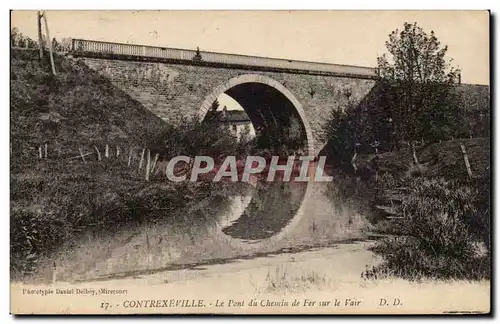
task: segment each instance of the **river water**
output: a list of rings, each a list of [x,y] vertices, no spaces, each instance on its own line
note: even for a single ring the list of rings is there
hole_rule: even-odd
[[[125,278],[137,278],[162,271],[199,268],[211,264],[231,262],[236,259],[247,259],[304,250],[320,246],[330,246],[334,243],[363,238],[363,230],[367,222],[365,218],[352,204],[341,199],[342,186],[321,182],[311,183],[258,183],[254,185],[242,184],[240,188],[225,197],[208,198],[195,204],[183,214],[167,215],[162,220],[122,228],[112,233],[85,233],[75,242],[63,247],[48,260],[42,262],[40,269],[30,281],[41,282],[60,282],[95,281]]]

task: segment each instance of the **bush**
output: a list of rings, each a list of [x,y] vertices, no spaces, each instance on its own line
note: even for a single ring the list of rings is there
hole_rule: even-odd
[[[193,157],[197,155],[203,155],[210,156],[214,158],[225,157],[229,155],[233,155],[236,150],[238,143],[236,137],[227,129],[216,124],[202,122],[196,117],[184,117],[176,126],[166,124],[160,128],[154,129],[142,136],[144,145],[151,148],[152,153],[158,153],[162,157],[166,159],[170,159],[176,156],[183,155]]]
[[[368,279],[375,279],[395,276],[410,280],[433,279],[443,280],[446,279],[457,279],[472,280],[489,279],[490,260],[489,255],[485,255],[473,256],[473,252],[468,251],[460,257],[440,253],[430,254],[422,248],[422,244],[417,239],[409,237],[402,237],[402,238],[391,240],[384,240],[378,243],[373,251],[384,256],[384,260],[382,264],[373,267],[362,274],[362,276]]]
[[[10,232],[10,241],[11,257],[10,261],[11,273],[12,277],[17,277],[34,273],[40,258],[55,246],[59,245],[64,239],[63,222],[57,219],[59,215],[53,210],[35,210],[15,208],[11,209]]]
[[[398,211],[403,215],[402,219],[385,220],[377,224],[378,231],[382,233],[397,236],[393,238],[388,238],[378,241],[373,251],[382,255],[385,259],[381,264],[363,274],[368,277],[377,277],[391,274],[410,279],[431,278],[476,279],[489,278],[489,231],[489,227],[484,226],[485,217],[489,218],[489,206],[484,205],[483,193],[471,186],[443,180],[416,178],[406,183],[410,190],[410,195],[404,199],[402,205],[398,207]],[[487,252],[483,253],[479,247],[483,244]]]

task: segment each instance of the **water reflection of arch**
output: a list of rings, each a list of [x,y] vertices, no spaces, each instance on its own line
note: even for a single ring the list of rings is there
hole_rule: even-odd
[[[238,196],[232,198],[232,202],[227,210],[218,217],[218,227],[221,232],[232,239],[248,245],[254,247],[272,240],[278,240],[289,232],[304,214],[304,206],[310,194],[312,183],[306,182],[260,182],[249,188],[244,195]]]

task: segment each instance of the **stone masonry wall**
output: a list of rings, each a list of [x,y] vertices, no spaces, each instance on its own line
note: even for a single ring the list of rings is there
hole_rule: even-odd
[[[324,124],[328,118],[332,109],[343,109],[347,101],[346,93],[350,93],[350,98],[356,102],[360,102],[370,91],[375,84],[375,80],[344,77],[246,70],[230,68],[151,62],[144,62],[113,59],[91,58],[81,58],[88,66],[107,78],[116,86],[123,90],[150,110],[165,120],[174,123],[182,116],[197,114],[206,97],[210,95],[216,87],[226,82],[233,77],[245,74],[262,74],[277,81],[286,87],[302,105],[311,128],[318,152],[324,144],[321,139]]]

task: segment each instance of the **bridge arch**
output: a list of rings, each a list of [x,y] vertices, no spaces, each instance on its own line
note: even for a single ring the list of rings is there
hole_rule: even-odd
[[[280,118],[279,114],[284,115],[294,113],[298,116],[304,130],[306,143],[305,147],[307,155],[314,155],[314,141],[311,128],[307,120],[306,115],[301,104],[291,92],[283,85],[277,81],[267,76],[256,74],[245,74],[234,77],[215,88],[204,100],[199,110],[199,117],[203,120],[212,105],[222,93],[226,93],[238,102],[245,110],[254,125],[256,120],[260,120],[264,121],[265,118],[272,118],[276,123],[276,118]],[[262,112],[257,112],[254,106],[259,104],[266,103],[267,100],[270,105],[269,109],[264,112],[271,115],[264,117]]]

